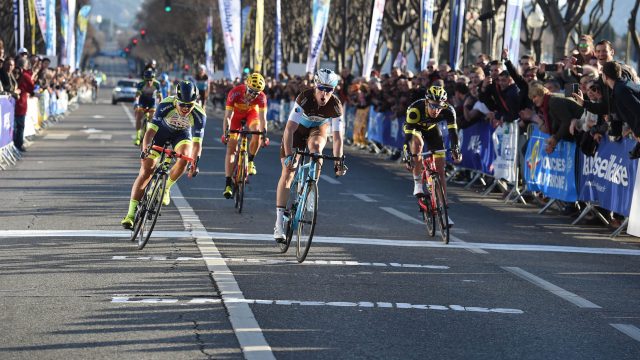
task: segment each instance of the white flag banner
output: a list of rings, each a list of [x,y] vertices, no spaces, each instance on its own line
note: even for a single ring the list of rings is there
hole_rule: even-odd
[[[630,212],[628,225],[626,230],[628,234],[633,236],[640,237],[640,167],[639,165],[636,173],[634,189],[632,199]]]
[[[522,12],[524,0],[508,0],[507,3],[505,20],[503,42],[503,48],[508,49],[509,59],[512,63],[516,64],[519,58],[519,50],[521,34],[521,26]]]
[[[46,15],[47,7],[47,0],[34,0],[37,19],[41,33],[46,41],[46,36],[45,36],[47,29],[47,13]]]
[[[371,21],[369,37],[364,60],[362,76],[368,79],[372,70],[374,58],[377,51],[377,47],[379,36],[381,30],[385,4],[385,0],[375,0]]]
[[[316,64],[317,62],[322,48],[323,40],[328,20],[330,7],[330,0],[314,0],[313,8],[312,29],[311,37],[306,67],[306,72],[314,73]]]
[[[506,123],[496,128],[492,136],[496,157],[492,164],[494,176],[495,179],[503,179],[511,183],[517,182],[516,172],[517,168],[518,146],[517,142],[518,138],[518,126],[516,122],[509,122],[511,123]]]
[[[226,59],[225,64],[231,79],[241,78],[242,74],[241,63],[241,0],[218,0],[221,23],[226,53]]]
[[[69,22],[67,34],[67,49],[66,47],[68,65],[70,66],[70,70],[72,73],[75,69],[76,47],[76,0],[67,0],[68,4],[68,22]]]
[[[46,23],[47,27],[45,32],[42,33],[45,35],[46,52],[45,52],[47,56],[56,56],[57,54],[56,50],[57,42],[56,35],[57,33],[56,16],[55,10],[56,6],[56,0],[46,0]]]

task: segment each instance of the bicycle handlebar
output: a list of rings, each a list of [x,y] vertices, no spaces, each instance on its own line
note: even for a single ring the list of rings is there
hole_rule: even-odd
[[[303,150],[295,149],[294,156],[299,155],[308,156],[315,159],[324,159],[329,160],[344,161],[345,157],[344,153],[341,157],[338,157],[326,155],[325,155],[317,153],[312,153],[305,150]]]
[[[194,159],[187,156],[183,154],[177,153],[175,151],[156,145],[152,145],[151,148],[152,149],[159,152],[164,152],[168,157],[173,158],[180,158],[187,161],[188,162],[193,163]]]
[[[253,134],[260,135],[264,135],[264,132],[260,131],[256,131],[238,130],[229,130],[229,133],[247,134]]]

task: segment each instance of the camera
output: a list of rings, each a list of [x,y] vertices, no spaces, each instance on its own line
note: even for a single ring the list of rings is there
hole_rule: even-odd
[[[545,64],[545,71],[552,72],[559,70],[557,64]]]

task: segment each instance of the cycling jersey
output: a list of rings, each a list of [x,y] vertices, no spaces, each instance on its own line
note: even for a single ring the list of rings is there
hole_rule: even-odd
[[[405,142],[408,142],[413,135],[421,136],[425,138],[429,146],[429,150],[436,151],[440,151],[444,150],[444,145],[442,141],[442,135],[438,123],[446,120],[451,144],[458,144],[458,138],[456,118],[456,114],[450,105],[445,104],[436,118],[430,117],[427,110],[428,102],[425,98],[416,101],[409,106],[407,110],[407,117],[403,128],[405,135]]]
[[[193,110],[185,117],[181,116],[176,108],[175,103],[176,98],[173,96],[169,96],[162,101],[159,105],[152,121],[149,125],[150,128],[156,130],[157,134],[154,138],[154,143],[163,144],[166,139],[170,140],[176,147],[180,142],[191,141],[201,143],[206,122],[206,114],[200,105],[196,103]]]
[[[226,105],[226,110],[229,110],[233,111],[233,116],[229,125],[230,130],[241,130],[241,120],[246,119],[246,126],[250,127],[250,125],[259,119],[258,112],[266,112],[267,108],[267,100],[266,95],[262,92],[259,93],[257,97],[247,102],[245,97],[246,91],[246,85],[242,84],[235,87],[228,93]]]
[[[332,125],[332,131],[341,131],[344,125],[342,120],[343,112],[342,103],[333,93],[325,106],[319,107],[315,98],[315,89],[311,88],[303,91],[298,96],[292,109],[288,120],[308,128],[317,127],[331,121]]]
[[[137,84],[136,96],[139,97],[138,104],[143,107],[148,108],[152,108],[156,106],[156,94],[161,91],[161,87],[160,82],[154,79],[151,85],[147,87],[147,81],[142,81]]]

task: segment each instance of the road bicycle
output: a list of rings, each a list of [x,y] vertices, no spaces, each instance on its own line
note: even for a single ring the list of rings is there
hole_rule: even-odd
[[[436,230],[436,222],[439,228],[443,243],[448,244],[450,239],[449,232],[450,227],[448,220],[448,205],[443,185],[438,174],[432,152],[428,151],[418,154],[406,153],[404,161],[411,166],[410,158],[422,156],[422,174],[421,174],[423,186],[423,194],[417,197],[417,201],[423,220],[426,224],[428,236],[434,237]]]
[[[166,144],[162,147],[157,145],[153,145],[149,148],[160,153],[153,175],[145,188],[144,194],[138,205],[134,220],[134,224],[130,241],[137,241],[138,250],[142,250],[147,243],[150,237],[161,211],[163,198],[170,169],[174,159],[179,158],[183,159],[190,163],[190,166],[194,166],[194,159],[166,148],[170,144]]]
[[[285,239],[283,243],[278,243],[280,251],[284,253],[288,250],[294,234],[296,234],[296,257],[298,262],[302,263],[305,259],[310,248],[316,224],[318,207],[318,187],[317,182],[319,177],[321,164],[319,159],[340,161],[340,166],[344,165],[344,156],[338,157],[328,156],[317,153],[313,153],[296,149],[293,155],[294,159],[298,157],[298,165],[290,188],[290,192],[284,213],[283,224],[285,232]]]
[[[240,130],[229,130],[229,133],[235,133],[239,134],[236,154],[237,157],[234,166],[232,175],[233,183],[233,190],[235,202],[235,207],[238,211],[238,213],[242,213],[245,188],[248,181],[249,160],[248,159],[248,135],[264,135],[263,131],[256,131],[244,130],[246,121],[242,120]],[[265,142],[265,145],[268,144],[268,138]]]

